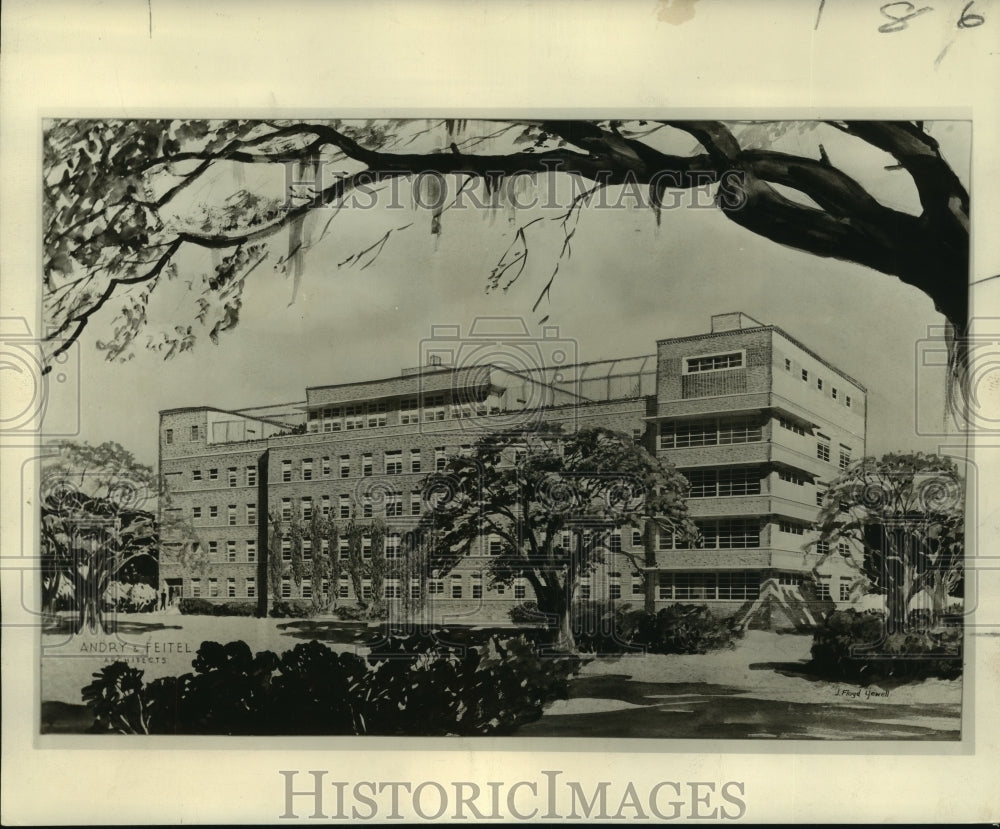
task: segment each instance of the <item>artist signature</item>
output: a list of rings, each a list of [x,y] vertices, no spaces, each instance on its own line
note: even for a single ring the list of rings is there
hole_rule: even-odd
[[[852,688],[838,687],[834,689],[834,695],[855,698],[862,698],[866,699],[879,698],[887,699],[889,696],[889,691],[876,688]]]

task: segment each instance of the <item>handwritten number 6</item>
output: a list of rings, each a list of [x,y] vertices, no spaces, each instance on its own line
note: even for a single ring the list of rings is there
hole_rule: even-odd
[[[881,24],[877,30],[881,33],[892,33],[900,31],[908,27],[908,21],[915,17],[928,11],[932,11],[932,7],[927,6],[916,10],[914,4],[910,2],[894,2],[883,5],[880,10],[881,14],[892,22]],[[905,7],[905,14],[898,16],[890,10],[894,7]]]
[[[985,22],[985,18],[981,15],[977,13],[969,13],[970,8],[974,5],[974,0],[966,4],[958,21],[957,26],[960,28],[973,28],[981,25]]]

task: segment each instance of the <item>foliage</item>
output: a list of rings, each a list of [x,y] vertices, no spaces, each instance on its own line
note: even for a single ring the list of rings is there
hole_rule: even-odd
[[[299,644],[279,657],[268,651],[253,654],[244,642],[203,642],[192,665],[195,672],[142,684],[142,673],[119,662],[103,667],[83,690],[83,698],[95,713],[95,732],[257,735],[501,735],[514,733],[521,725],[538,719],[547,703],[567,697],[569,677],[580,669],[578,656],[542,657],[524,637],[492,635],[486,644],[475,647],[450,647],[421,635],[390,638],[366,658],[352,653],[337,653],[316,641]]]
[[[313,611],[310,603],[305,601],[290,601],[276,600],[272,604],[269,616],[277,618],[306,618],[312,615]]]
[[[905,629],[910,601],[924,589],[932,596],[934,617],[941,616],[951,594],[961,588],[964,569],[964,485],[953,459],[915,452],[887,454],[880,459],[865,457],[850,467],[832,482],[826,492],[817,523],[820,538],[835,551],[841,541],[849,542],[845,561],[865,579],[871,591],[886,595],[888,622],[895,631]]]
[[[364,605],[341,605],[334,610],[334,614],[340,619],[344,621],[364,621],[385,620],[388,616],[388,609],[385,603],[373,603]]]
[[[519,624],[529,624],[542,622],[547,618],[545,613],[539,610],[537,602],[533,601],[524,601],[513,606],[508,610],[507,614],[510,621]]]
[[[732,648],[741,634],[730,618],[714,615],[706,605],[673,604],[654,613],[643,610],[630,610],[627,605],[604,609],[584,606],[578,609],[574,625],[578,647],[581,651],[607,654],[640,651],[663,654],[703,654],[713,650]]]
[[[270,514],[271,529],[268,540],[267,562],[267,576],[269,592],[272,599],[280,595],[281,582],[285,572],[285,567],[281,557],[281,543],[283,535],[283,526],[279,517],[274,514]]]
[[[912,628],[905,632],[887,633],[887,620],[883,614],[875,612],[860,613],[852,609],[832,612],[815,632],[812,648],[810,668],[818,674],[833,679],[867,684],[886,681],[907,682],[929,678],[954,679],[962,675],[963,632],[960,625],[927,629]]]
[[[183,615],[239,616],[249,617],[255,615],[256,605],[252,600],[228,602],[213,602],[199,598],[181,598],[178,604],[179,612]]]
[[[105,607],[119,612],[132,613],[156,610],[159,597],[156,589],[150,585],[144,583],[130,584],[113,580],[108,586],[103,597]]]
[[[516,429],[481,437],[467,457],[451,457],[443,472],[429,475],[424,488],[433,507],[421,524],[433,552],[429,566],[443,573],[455,567],[489,533],[500,539],[499,555],[491,555],[485,571],[491,585],[510,585],[519,577],[531,584],[540,609],[560,619],[559,637],[562,648],[573,648],[569,609],[582,577],[593,572],[609,559],[612,533],[626,527],[643,528],[648,522],[681,538],[694,540],[698,533],[687,512],[688,481],[671,466],[648,452],[629,436],[603,428],[587,428],[566,436],[557,425],[541,424],[532,430]],[[643,563],[623,547],[623,553],[636,567]]]
[[[556,217],[563,240],[551,277],[569,260],[581,209],[611,188],[640,193],[658,221],[671,192],[718,184],[716,203],[725,218],[760,236],[814,255],[850,261],[892,275],[926,293],[956,329],[963,330],[967,315],[967,283],[969,193],[941,154],[939,145],[921,122],[834,121],[793,125],[817,144],[814,154],[797,156],[768,148],[781,130],[711,121],[549,121],[473,122],[448,119],[375,121],[52,119],[43,129],[43,267],[45,313],[52,326],[52,357],[68,348],[98,311],[109,305],[119,308],[110,336],[98,343],[111,360],[126,360],[145,332],[145,346],[168,357],[190,350],[203,329],[213,342],[239,323],[244,289],[252,273],[265,262],[299,280],[306,251],[323,241],[330,223],[314,239],[304,221],[314,207],[343,207],[357,193],[388,179],[408,179],[414,188],[441,187],[446,175],[494,208],[504,202],[514,219],[518,202],[506,194],[534,174],[588,186]],[[832,161],[821,141],[836,141],[842,132],[869,148],[872,159],[886,153],[896,159],[889,175],[909,175],[921,202],[919,216],[886,207]],[[189,314],[151,333],[147,332],[150,298],[177,274],[188,250],[212,252],[213,267],[186,273],[193,301]],[[331,164],[357,166],[357,172],[287,189],[285,201],[252,193],[231,177],[248,166],[283,173],[290,162],[298,162],[300,179]],[[508,287],[525,270],[529,246],[526,219],[487,279],[490,287]],[[406,225],[391,228],[369,248],[335,259],[345,265],[368,266]],[[688,156],[659,150],[663,136],[693,140],[698,148]],[[424,196],[420,203],[431,204],[430,232],[440,234],[445,207]],[[434,149],[419,152],[412,142],[430,135]],[[796,190],[797,200],[786,197],[776,186]]]

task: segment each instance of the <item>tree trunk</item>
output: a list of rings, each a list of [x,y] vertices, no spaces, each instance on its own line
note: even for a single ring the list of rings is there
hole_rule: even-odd
[[[566,605],[560,614],[557,641],[557,647],[561,650],[572,653],[576,651],[575,638],[572,628],[572,617],[570,604],[566,602]]]

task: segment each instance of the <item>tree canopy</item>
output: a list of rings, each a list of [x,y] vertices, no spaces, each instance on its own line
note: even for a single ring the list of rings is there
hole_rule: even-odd
[[[570,254],[579,214],[600,191],[633,187],[656,217],[677,193],[714,185],[714,203],[726,218],[754,234],[807,253],[852,262],[895,277],[925,293],[956,330],[964,330],[967,314],[969,195],[932,135],[919,121],[826,121],[825,126],[893,160],[879,175],[909,177],[919,198],[919,213],[889,208],[843,168],[818,140],[813,156],[774,150],[772,144],[793,122],[737,124],[718,121],[531,121],[471,122],[451,120],[181,120],[63,119],[46,122],[43,141],[44,298],[51,358],[70,347],[101,308],[118,311],[111,328],[97,342],[110,359],[127,359],[144,330],[151,295],[179,273],[185,249],[211,251],[214,265],[208,273],[182,273],[197,296],[195,319],[179,319],[144,344],[168,357],[192,348],[202,325],[212,340],[238,324],[244,287],[263,262],[299,277],[305,253],[324,239],[340,210],[356,199],[370,202],[386,183],[405,180],[433,215],[431,231],[440,232],[443,212],[453,203],[441,198],[444,176],[457,181],[456,194],[479,192],[484,204],[498,205],[513,179],[547,175],[585,184],[560,206],[563,242],[541,300]],[[526,268],[530,221],[518,225],[508,249],[484,277],[490,287],[508,287]],[[362,250],[341,250],[341,264],[368,267],[403,226],[390,229]],[[253,171],[273,171],[277,188],[246,183]],[[317,207],[326,207],[320,230],[306,228],[305,218]],[[674,151],[663,137],[682,138],[695,147],[688,153]],[[222,200],[205,195],[228,176],[229,190]],[[800,130],[809,131],[821,122],[796,122]]]

